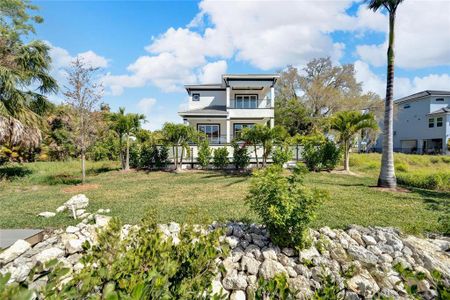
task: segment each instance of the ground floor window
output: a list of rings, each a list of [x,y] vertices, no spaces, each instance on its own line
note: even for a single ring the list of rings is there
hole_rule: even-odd
[[[209,142],[214,143],[219,143],[220,141],[220,125],[218,124],[199,124],[197,125],[197,129],[199,132],[203,132],[206,136]]]
[[[233,137],[236,138],[240,138],[240,134],[243,129],[246,128],[250,128],[254,126],[256,124],[250,123],[244,123],[238,124],[240,123],[235,123],[233,126]]]

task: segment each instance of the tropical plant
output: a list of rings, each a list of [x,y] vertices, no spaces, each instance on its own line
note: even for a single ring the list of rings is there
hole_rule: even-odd
[[[162,134],[164,142],[172,146],[172,151],[174,155],[174,163],[177,170],[182,168],[182,164],[185,153],[189,154],[190,150],[189,146],[189,142],[193,141],[196,137],[197,133],[193,127],[183,124],[165,123],[162,130]],[[181,153],[179,156],[179,149],[181,146]]]
[[[38,16],[30,16],[28,12],[38,9],[27,1],[17,0],[2,0],[0,4],[0,143],[10,147],[17,146],[29,148],[34,148],[38,147],[42,139],[40,127],[45,126],[41,117],[51,105],[45,95],[57,92],[57,84],[50,74],[51,64],[51,59],[49,55],[49,46],[43,42],[36,40],[24,43],[23,38],[34,32],[33,23],[40,23],[44,20]]]
[[[94,77],[98,69],[87,65],[84,61],[77,57],[71,64],[71,66],[67,71],[67,76],[68,84],[65,88],[64,94],[66,103],[73,109],[75,120],[75,130],[77,137],[75,141],[80,153],[82,166],[82,183],[84,183],[86,175],[85,167],[86,151],[95,138],[98,129],[94,121],[95,119],[93,112],[97,103],[103,97],[103,89],[101,85],[97,83]]]
[[[340,112],[334,115],[331,120],[330,128],[338,133],[338,141],[341,145],[344,155],[344,171],[350,171],[349,160],[350,150],[353,144],[355,138],[362,130],[367,129],[374,129],[378,128],[378,126],[374,116],[372,113],[365,114],[358,111],[347,111],[343,112]]]
[[[226,147],[219,147],[221,148],[216,148],[213,153],[213,164],[215,168],[219,169],[223,169],[227,167],[229,163],[229,159],[228,157],[229,153]]]
[[[247,147],[245,143],[240,144],[235,141],[232,141],[233,153],[233,165],[234,163],[236,169],[238,170],[247,168],[250,163],[250,158]]]
[[[303,147],[302,153],[302,157],[307,167],[311,171],[318,172],[324,170],[329,171],[335,168],[339,161],[341,157],[341,153],[340,149],[336,146],[334,142],[326,138],[322,135],[310,135],[312,136],[303,137],[301,142]]]
[[[311,189],[303,185],[304,167],[298,166],[291,175],[287,177],[283,173],[283,168],[277,165],[273,165],[254,172],[249,192],[246,201],[250,207],[262,220],[268,229],[273,242],[281,246],[286,246],[298,248],[305,247],[308,241],[307,234],[307,228],[309,224],[313,219],[319,203],[324,197],[324,193],[315,189]]]
[[[384,119],[383,134],[383,147],[380,174],[378,180],[378,187],[395,188],[397,183],[396,182],[393,151],[393,104],[394,82],[394,64],[395,58],[394,51],[395,29],[395,23],[397,8],[404,0],[369,0],[368,8],[374,11],[386,9],[389,15],[389,32],[387,56],[387,76],[386,93]]]
[[[125,114],[125,107],[120,107],[118,112],[110,114],[109,118],[112,124],[112,129],[118,134],[119,138],[120,157],[121,159],[122,169],[129,170],[130,166],[130,137],[134,134],[139,130],[141,125],[141,121],[145,121],[145,117],[143,114],[139,114],[131,113]],[[123,140],[125,140],[125,155],[123,155]]]
[[[292,157],[292,152],[289,146],[288,145],[286,146],[280,146],[278,147],[273,151],[272,158],[274,164],[282,166],[289,161]]]
[[[210,163],[212,154],[212,151],[210,147],[209,148],[209,143],[207,139],[200,139],[199,143],[198,144],[198,161],[201,167],[203,168],[207,168]]]

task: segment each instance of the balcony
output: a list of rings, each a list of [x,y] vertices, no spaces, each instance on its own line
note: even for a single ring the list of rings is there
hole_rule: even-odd
[[[264,98],[266,99],[230,99],[230,105],[227,109],[271,109],[270,104],[271,100],[268,98]]]
[[[271,103],[270,99],[244,100],[240,99],[230,99],[230,105],[227,109],[229,117],[232,119],[253,118],[261,119],[262,118],[274,118],[274,110],[269,103]]]

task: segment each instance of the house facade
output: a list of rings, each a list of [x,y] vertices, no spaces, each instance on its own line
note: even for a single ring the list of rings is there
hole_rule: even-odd
[[[238,138],[240,133],[244,128],[253,126],[256,124],[264,124],[271,127],[274,127],[274,103],[275,97],[274,86],[280,75],[272,74],[224,74],[220,83],[212,84],[184,85],[189,97],[188,109],[179,113],[185,123],[197,129],[197,131],[205,133],[211,144],[229,144],[233,139]]]
[[[450,154],[450,91],[437,91],[427,90],[399,99],[394,102],[395,106],[394,117],[394,151],[409,153],[423,153]]]

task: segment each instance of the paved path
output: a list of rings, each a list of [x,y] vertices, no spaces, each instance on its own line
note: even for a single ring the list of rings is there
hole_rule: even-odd
[[[19,239],[23,239],[28,241],[32,245],[37,243],[42,239],[43,231],[39,229],[0,229],[0,248],[6,248],[13,244],[13,243]]]

